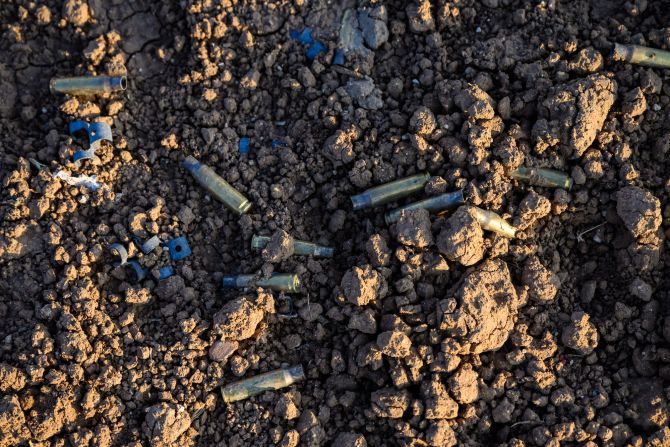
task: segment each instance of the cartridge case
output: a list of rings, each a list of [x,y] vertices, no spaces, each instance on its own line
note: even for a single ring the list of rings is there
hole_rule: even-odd
[[[648,47],[636,45],[625,45],[616,43],[612,53],[612,59],[616,61],[623,61],[644,66],[664,68],[670,68],[670,52]]]
[[[59,93],[77,96],[89,96],[125,90],[127,87],[127,78],[124,76],[84,76],[80,77],[51,78],[49,86],[52,93]]]
[[[411,176],[371,188],[360,194],[351,197],[354,210],[358,210],[388,203],[409,195],[422,189],[430,178],[430,174],[425,173]]]
[[[221,391],[224,402],[230,403],[243,400],[266,391],[282,389],[305,379],[304,371],[301,365],[296,365],[289,367],[275,370],[229,384],[222,387]]]
[[[570,176],[562,172],[554,170],[541,168],[534,168],[520,167],[509,173],[509,176],[517,180],[526,182],[532,185],[553,188],[560,188],[570,190],[572,186],[573,182]]]
[[[385,214],[385,221],[389,225],[398,221],[402,212],[419,209],[425,209],[432,213],[438,212],[455,207],[464,203],[464,199],[462,189],[451,193],[447,193],[416,202],[407,205],[390,211]]]
[[[294,254],[299,255],[319,257],[332,257],[334,253],[334,249],[329,247],[322,246],[302,240],[294,239]],[[266,236],[253,235],[251,242],[251,246],[252,250],[260,251],[268,244],[271,238]]]
[[[209,167],[201,163],[193,157],[189,155],[182,163],[183,167],[190,172],[197,182],[228,208],[232,211],[241,215],[247,212],[251,206],[250,201]]]
[[[254,286],[266,288],[277,291],[291,293],[299,293],[301,285],[299,277],[295,274],[281,273],[274,273],[269,278],[261,279],[254,281],[255,275],[246,275],[224,276],[223,279],[223,288],[241,288]]]
[[[509,224],[501,217],[494,212],[482,209],[478,207],[472,206],[470,210],[483,229],[494,232],[508,238],[515,238],[516,228]]]

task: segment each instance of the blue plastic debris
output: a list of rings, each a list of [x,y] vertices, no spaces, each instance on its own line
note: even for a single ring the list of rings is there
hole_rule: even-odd
[[[95,149],[90,149],[86,150],[79,150],[74,153],[73,157],[73,161],[76,162],[85,159],[93,159],[95,156]]]
[[[312,31],[310,27],[305,27],[301,32],[295,31],[290,31],[290,37],[295,40],[297,40],[304,44],[311,44],[315,42],[312,36]]]
[[[174,269],[170,266],[164,266],[159,269],[159,280],[167,279],[168,278],[174,274]]]
[[[140,247],[141,251],[145,254],[152,252],[155,248],[159,246],[161,242],[158,236],[153,236],[145,242],[140,245]]]
[[[313,60],[320,54],[326,51],[327,49],[326,45],[323,42],[315,40],[312,35],[312,31],[310,27],[305,27],[301,32],[295,31],[291,31],[290,36],[292,39],[297,40],[302,43],[310,46],[307,51],[306,55],[309,60]]]
[[[239,141],[239,152],[242,154],[246,154],[249,152],[250,144],[250,139],[247,137],[241,137]]]
[[[128,259],[128,255],[127,251],[124,246],[118,243],[113,244],[108,247],[110,251],[120,257],[120,262],[116,265],[122,265],[126,264]]]
[[[272,149],[276,149],[281,147],[285,147],[286,145],[282,140],[278,139],[273,139],[271,143],[271,145]]]
[[[336,48],[333,60],[333,64],[338,65],[344,65],[345,63],[345,58],[344,51],[340,48]]]
[[[306,56],[309,60],[313,60],[320,54],[326,51],[326,45],[319,41],[316,41],[309,47],[307,51]]]
[[[74,121],[69,124],[69,131],[72,136],[83,131],[88,134],[89,142],[89,149],[75,152],[74,157],[73,156],[75,162],[81,160],[94,158],[95,152],[100,146],[102,141],[106,141],[112,144],[112,134],[111,127],[107,124],[103,122],[98,122],[90,123],[80,120]]]
[[[185,237],[182,236],[168,241],[166,242],[171,260],[176,261],[183,259],[191,255],[192,252],[187,241]]]
[[[126,263],[132,267],[135,274],[136,281],[140,281],[145,278],[147,273],[146,269],[142,268],[138,261],[134,260],[131,260]]]

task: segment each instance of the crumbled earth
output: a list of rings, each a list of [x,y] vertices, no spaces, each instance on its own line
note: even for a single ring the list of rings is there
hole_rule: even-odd
[[[402,211],[396,227],[397,235],[397,240],[402,244],[422,248],[426,247],[432,244],[433,240],[433,236],[431,230],[431,223],[429,213],[426,209],[418,209],[420,210]]]
[[[451,215],[444,222],[444,226],[437,237],[437,247],[449,260],[457,262],[465,266],[470,266],[480,261],[484,254],[484,233],[479,223],[471,212],[468,206],[461,206]]]
[[[670,446],[670,256],[670,140],[668,71],[611,59],[613,43],[646,45],[670,51],[667,3],[636,0],[406,0],[177,2],[41,1],[12,0],[0,3],[0,447],[19,446],[381,446]],[[223,403],[220,386],[297,363],[304,367],[306,380],[232,404]],[[197,183],[180,163],[189,155],[208,165],[250,201],[249,213],[237,216]],[[419,173],[431,174],[424,189],[398,201],[353,212],[350,197],[374,186]],[[126,92],[74,97],[49,93],[49,78],[84,75],[128,75]],[[68,134],[68,124],[77,119],[109,123],[114,142],[100,146],[94,159],[72,163],[73,153],[88,148],[86,140]],[[250,274],[255,282],[280,271],[299,275],[301,292],[221,288],[224,275]],[[466,203],[442,212],[412,211],[387,226],[383,214],[402,205],[461,189]],[[572,190],[544,188],[511,179],[509,173],[521,166],[555,169],[572,177]],[[494,211],[519,230],[512,240],[482,228],[469,207]],[[174,261],[164,244],[144,254],[141,247],[153,235],[163,242],[185,236],[193,254]],[[294,255],[293,238],[335,248],[332,259]],[[53,177],[60,170],[72,176],[93,176],[103,186],[95,191]],[[249,246],[254,233],[273,237],[261,253]],[[317,45],[294,38],[308,27]],[[127,249],[128,263],[121,265],[115,242]],[[240,139],[249,138],[249,152],[240,154]]]

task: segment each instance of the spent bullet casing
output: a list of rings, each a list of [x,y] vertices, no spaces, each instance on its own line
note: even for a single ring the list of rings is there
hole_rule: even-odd
[[[574,181],[568,175],[562,172],[554,170],[541,168],[536,168],[520,167],[510,173],[510,177],[520,181],[524,181],[530,184],[543,187],[559,188],[570,190]]]
[[[87,96],[125,90],[127,87],[127,78],[124,76],[84,76],[80,77],[51,78],[49,86],[52,93],[59,93],[77,96]]]
[[[319,257],[332,257],[334,253],[334,248],[322,246],[309,242],[295,239],[293,240],[294,246],[294,254],[301,255]],[[267,236],[263,236],[253,235],[251,242],[251,248],[254,250],[262,250],[269,242],[271,238]]]
[[[637,45],[625,45],[616,43],[612,52],[612,58],[616,61],[623,61],[635,64],[646,66],[662,68],[670,68],[670,52],[653,48]]]
[[[255,275],[246,275],[224,276],[223,279],[223,288],[242,288],[254,286],[266,288],[280,292],[297,293],[300,291],[301,284],[298,275],[294,274],[280,273],[274,273],[269,278],[261,279],[254,281]]]
[[[390,211],[385,214],[385,221],[389,225],[398,221],[403,211],[407,211],[419,209],[425,209],[432,213],[438,212],[455,207],[464,203],[464,199],[462,190],[443,194],[413,203]]]
[[[360,194],[351,197],[354,211],[391,202],[421,190],[430,178],[430,174],[425,173],[411,176],[371,188]]]
[[[222,387],[221,391],[224,402],[230,403],[243,400],[266,391],[282,389],[305,379],[304,371],[301,365],[288,367],[275,370],[229,384]]]
[[[494,232],[508,238],[514,238],[516,233],[516,228],[505,221],[502,217],[491,211],[486,210],[473,206],[469,208],[472,214],[477,220],[483,229]]]
[[[209,167],[201,163],[193,157],[189,155],[183,162],[183,167],[190,172],[197,182],[214,196],[218,200],[231,210],[241,215],[247,212],[251,206],[250,201]]]

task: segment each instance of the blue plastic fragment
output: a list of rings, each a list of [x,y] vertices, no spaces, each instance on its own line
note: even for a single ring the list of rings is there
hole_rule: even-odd
[[[134,260],[129,260],[128,263],[133,269],[136,279],[138,282],[145,278],[147,273],[146,269],[142,268],[138,261]]]
[[[271,145],[272,149],[276,149],[281,147],[285,147],[286,145],[282,140],[278,139],[273,139],[271,143]]]
[[[341,48],[337,48],[334,55],[333,64],[338,65],[344,65],[345,63],[345,56],[344,52]]]
[[[247,137],[243,137],[239,139],[239,152],[242,154],[246,154],[249,152],[250,144],[250,139]]]
[[[116,265],[122,265],[126,264],[128,259],[128,255],[127,251],[124,246],[118,243],[113,244],[108,247],[110,251],[120,257],[120,262]]]
[[[100,146],[102,141],[106,141],[112,144],[112,133],[111,128],[107,123],[99,122],[90,123],[80,120],[74,121],[69,124],[69,131],[71,135],[73,135],[84,130],[88,135],[89,139],[89,149],[96,151]]]
[[[290,31],[290,37],[295,40],[297,40],[304,44],[311,44],[315,42],[312,36],[312,31],[310,27],[305,27],[301,32],[295,31]]]
[[[167,279],[168,278],[174,274],[174,269],[170,266],[164,266],[159,269],[159,280]]]
[[[320,54],[326,51],[326,47],[322,42],[318,41],[316,41],[309,47],[307,51],[306,56],[309,60],[313,60]]]
[[[176,261],[183,259],[191,255],[192,252],[187,241],[185,237],[182,236],[168,241],[166,242],[171,260]]]
[[[92,149],[84,150],[80,150],[75,152],[73,156],[73,161],[75,162],[86,159],[91,159],[95,158],[95,149],[90,148]]]
[[[152,252],[155,248],[159,246],[161,242],[158,236],[153,235],[150,239],[140,245],[140,247],[141,251],[145,254]]]

